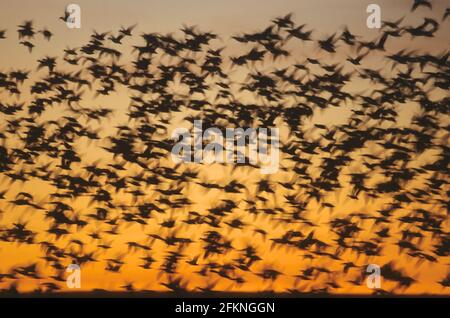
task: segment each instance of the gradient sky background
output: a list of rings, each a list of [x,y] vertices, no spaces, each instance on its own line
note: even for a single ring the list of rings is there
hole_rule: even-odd
[[[52,50],[59,52],[69,44],[76,47],[84,42],[92,30],[103,31],[117,30],[120,25],[126,26],[138,23],[138,30],[143,31],[169,33],[179,29],[183,24],[200,26],[204,30],[211,30],[225,38],[245,30],[249,32],[263,28],[272,18],[292,12],[295,20],[299,25],[305,23],[319,31],[318,35],[329,35],[346,25],[357,34],[370,38],[377,35],[378,30],[371,30],[366,27],[366,6],[371,3],[377,3],[381,6],[383,20],[392,21],[408,14],[411,7],[412,0],[381,0],[377,1],[359,0],[343,0],[339,1],[321,0],[309,1],[289,0],[271,1],[247,0],[243,1],[233,0],[228,1],[206,0],[179,1],[175,0],[145,1],[129,1],[125,3],[119,0],[103,1],[95,0],[75,1],[82,9],[82,29],[68,29],[61,21],[54,18],[62,16],[66,3],[56,0],[45,0],[37,2],[32,0],[3,0],[1,4],[1,27],[8,29],[7,45],[17,38],[16,26],[26,19],[33,19],[37,25],[49,27],[56,35],[50,43],[41,40],[32,55],[37,57],[46,54],[51,54]],[[441,18],[444,11],[449,4],[448,0],[435,0],[433,11],[422,9],[406,18],[403,24],[414,24],[421,20],[421,16],[432,16]],[[2,43],[0,57],[3,64],[11,58],[17,67],[28,65],[30,57],[26,49],[18,51],[15,45],[13,51],[4,48],[9,46]],[[433,50],[443,50],[448,48],[450,30],[447,28],[433,40]],[[415,38],[414,43],[415,48],[425,44],[427,39]]]
[[[7,39],[0,42],[0,71],[21,68],[34,70],[37,65],[36,60],[46,55],[53,56],[61,56],[62,51],[68,47],[78,47],[86,43],[93,30],[100,32],[109,31],[116,33],[120,26],[128,26],[138,23],[134,33],[149,32],[171,33],[176,31],[183,25],[198,25],[200,29],[217,33],[222,38],[216,46],[227,45],[232,53],[234,44],[228,42],[231,36],[243,32],[250,32],[262,29],[275,17],[293,13],[293,19],[297,25],[306,23],[309,28],[315,29],[314,38],[323,38],[341,30],[346,24],[351,31],[361,36],[366,40],[371,40],[379,35],[378,30],[371,30],[366,27],[366,6],[371,3],[380,4],[382,11],[382,19],[392,21],[408,14],[412,4],[412,0],[385,0],[381,1],[351,0],[316,0],[312,1],[288,0],[267,1],[263,0],[231,0],[227,1],[207,0],[178,1],[172,0],[150,1],[103,1],[95,0],[75,1],[81,6],[82,29],[68,29],[58,17],[62,17],[66,3],[55,0],[32,1],[18,0],[2,0],[0,4],[0,29],[7,29]],[[24,46],[17,45],[17,25],[32,18],[37,28],[48,27],[55,35],[49,43],[40,36],[33,42],[36,46],[31,55]],[[430,39],[413,39],[414,49],[431,51],[436,54],[449,48],[450,30],[447,20],[430,45]],[[38,253],[34,247],[6,248],[0,246],[0,271],[11,265],[27,261],[29,256]],[[118,289],[117,276],[92,268],[83,273],[86,284],[83,288],[88,289],[98,287],[113,289]],[[404,19],[403,25],[418,25],[426,15],[434,17],[440,21],[443,13],[450,4],[448,0],[433,1],[433,11],[422,9]],[[125,94],[113,100],[101,97],[91,103],[95,104],[108,103],[109,106],[124,110],[128,107],[129,97]],[[155,273],[149,274],[132,269],[121,277],[121,282],[138,277],[150,281],[156,281]],[[436,264],[433,269],[424,274],[429,281],[437,281],[447,270],[447,264]],[[388,52],[397,52],[399,48],[407,48],[409,41],[405,35],[400,41],[389,41]],[[430,283],[411,288],[410,292],[442,292],[438,287]],[[324,116],[324,123],[335,123],[347,115],[330,113]],[[353,210],[364,209],[366,202],[342,202],[342,209],[348,204]],[[301,61],[305,58],[303,47],[293,47],[295,54],[290,58]],[[286,259],[284,266],[287,270],[295,268],[297,260]],[[270,251],[275,259],[284,255],[283,251]],[[355,92],[369,88],[362,83],[356,85]],[[123,241],[143,238],[138,235],[130,234]],[[212,203],[217,199],[213,196],[204,199],[203,203]],[[135,38],[124,40],[124,45],[137,42]],[[254,238],[249,233],[242,241],[250,241]],[[87,151],[87,155],[95,159],[98,154]],[[148,283],[140,286],[156,288],[156,284]],[[370,292],[362,289],[354,289],[347,292]],[[277,287],[280,291],[286,286],[281,281]],[[253,288],[262,289],[268,286],[255,284]],[[368,64],[377,65],[377,60],[368,60]],[[204,193],[195,193],[194,198],[201,198]],[[27,185],[30,192],[37,185]],[[274,229],[274,233],[282,233],[282,229]],[[407,110],[410,115],[414,112],[414,108]],[[334,57],[338,61],[343,57],[338,55]],[[307,50],[315,50],[312,44]],[[45,193],[45,185],[39,190]],[[6,218],[4,224],[13,220]],[[78,203],[80,209],[85,203]],[[136,228],[130,232],[138,232]],[[316,58],[324,57],[319,54]]]

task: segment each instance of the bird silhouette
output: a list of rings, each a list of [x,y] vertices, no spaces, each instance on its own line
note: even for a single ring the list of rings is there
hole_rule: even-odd
[[[148,288],[177,294],[256,290],[288,292],[292,294],[325,294],[364,290],[367,264],[378,264],[386,284],[375,295],[403,294],[430,284],[422,271],[436,270],[441,274],[433,286],[448,294],[449,276],[441,270],[449,254],[448,221],[448,123],[449,53],[432,47],[445,31],[448,8],[442,19],[436,18],[430,1],[414,1],[411,12],[424,8],[427,15],[415,25],[405,25],[406,16],[383,23],[376,36],[358,35],[345,26],[325,36],[311,25],[297,24],[292,13],[275,17],[259,30],[234,34],[228,39],[199,27],[184,25],[176,32],[166,34],[141,30],[135,25],[107,31],[95,30],[78,46],[64,42],[60,53],[49,52],[31,60],[27,69],[10,65],[0,71],[0,256],[5,249],[36,250],[37,256],[21,264],[9,258],[0,275],[0,292],[22,292],[22,282],[32,285],[38,293],[58,293],[64,289],[66,264],[89,266],[112,279],[108,288],[133,293],[143,292],[138,276],[155,277]],[[279,128],[279,171],[265,176],[257,173],[264,163],[254,160],[249,151],[238,147],[226,154],[232,162],[173,162],[171,152],[177,141],[169,134],[181,125],[191,134],[191,160],[200,154],[195,146],[212,146],[211,139],[194,137],[194,120],[201,120],[203,129],[213,128],[229,143],[251,142],[250,128]],[[18,26],[18,44],[30,50],[53,37],[53,32],[28,20]],[[230,128],[241,128],[244,133],[234,140],[227,140]],[[275,142],[275,135],[260,133],[258,138]],[[415,44],[416,37],[431,45]],[[6,39],[6,30],[1,29],[0,39]],[[70,14],[58,18],[66,22]]]

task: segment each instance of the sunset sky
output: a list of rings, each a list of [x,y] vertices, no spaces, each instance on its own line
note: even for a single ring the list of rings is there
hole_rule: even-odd
[[[381,256],[370,257],[348,250],[343,252],[339,261],[326,256],[310,258],[310,252],[275,244],[273,239],[282,237],[289,230],[300,231],[306,236],[311,233],[333,248],[336,244],[335,228],[329,223],[334,219],[350,217],[361,229],[357,239],[372,241],[383,224],[376,224],[373,219],[357,220],[352,214],[365,213],[372,215],[392,203],[392,194],[382,194],[376,199],[361,193],[357,200],[348,198],[352,186],[347,184],[326,194],[325,200],[334,206],[330,208],[304,196],[304,184],[299,182],[294,192],[279,185],[297,180],[291,160],[283,153],[281,163],[284,169],[268,178],[277,190],[273,193],[258,193],[257,183],[263,178],[256,169],[237,168],[233,165],[208,165],[182,164],[177,171],[196,170],[200,176],[197,180],[188,182],[182,193],[193,204],[179,208],[169,209],[162,205],[163,213],[153,212],[146,225],[123,221],[117,228],[119,235],[106,235],[100,240],[93,239],[89,233],[111,231],[114,226],[89,218],[101,204],[91,202],[88,194],[63,201],[74,209],[74,214],[89,222],[85,227],[66,226],[70,233],[59,238],[47,232],[50,222],[45,213],[50,210],[55,188],[51,183],[34,178],[26,182],[14,182],[0,171],[0,191],[6,191],[5,198],[0,201],[0,230],[11,229],[14,223],[23,222],[36,233],[35,244],[0,241],[0,274],[6,274],[13,268],[37,263],[41,277],[36,279],[18,275],[15,281],[20,291],[33,291],[58,273],[43,258],[42,242],[47,241],[68,252],[81,255],[91,253],[97,261],[81,265],[83,290],[104,289],[114,291],[124,290],[124,285],[131,284],[138,290],[168,291],[161,283],[169,278],[159,270],[169,252],[179,251],[184,255],[177,268],[178,274],[193,292],[212,283],[218,291],[260,292],[270,290],[281,293],[297,288],[307,291],[323,288],[329,280],[336,280],[341,287],[330,290],[333,294],[368,294],[374,292],[363,283],[350,283],[369,264],[385,264],[393,262],[398,270],[407,273],[417,281],[408,288],[396,288],[396,283],[384,280],[382,290],[411,294],[450,294],[449,289],[439,284],[449,273],[450,256],[439,256],[435,262],[420,262],[399,249],[397,242],[408,227],[397,219],[416,209],[423,208],[442,220],[443,236],[449,237],[448,212],[436,203],[440,194],[432,194],[433,200],[425,204],[414,200],[391,219],[390,229],[391,238],[384,241]],[[0,104],[23,103],[27,106],[37,96],[29,91],[30,85],[48,75],[47,69],[37,69],[38,61],[46,56],[57,57],[57,70],[74,73],[81,69],[80,78],[87,73],[86,64],[70,65],[63,63],[64,49],[80,47],[88,43],[93,31],[117,33],[120,28],[136,25],[132,37],[124,38],[121,45],[109,44],[123,53],[117,63],[130,71],[137,54],[132,50],[134,45],[142,45],[141,33],[173,34],[177,39],[182,37],[181,27],[195,25],[199,30],[218,34],[219,38],[210,43],[214,49],[225,47],[223,68],[236,86],[248,80],[250,72],[243,67],[231,67],[229,57],[249,52],[252,47],[232,40],[232,36],[261,31],[275,18],[291,13],[296,25],[306,24],[306,30],[313,30],[313,41],[306,43],[292,40],[286,45],[292,55],[274,61],[268,59],[251,67],[265,73],[304,62],[308,58],[314,58],[324,65],[342,64],[344,73],[358,74],[359,69],[344,60],[357,54],[339,42],[337,54],[328,54],[319,48],[316,40],[326,38],[335,33],[339,36],[346,25],[361,40],[369,41],[380,37],[380,31],[366,27],[366,6],[375,1],[357,0],[291,0],[265,1],[257,0],[231,1],[203,0],[119,1],[79,0],[75,2],[81,7],[81,29],[70,29],[58,18],[64,14],[65,5],[62,1],[2,0],[0,4],[0,30],[6,29],[6,39],[0,40],[0,73],[15,70],[31,71],[19,96],[12,95],[0,87]],[[81,124],[98,132],[100,139],[94,141],[81,138],[73,143],[83,162],[74,164],[68,172],[58,169],[61,159],[42,158],[30,165],[15,165],[14,172],[24,167],[28,172],[48,163],[53,177],[67,173],[88,178],[85,167],[92,164],[108,169],[108,164],[125,162],[105,150],[110,144],[108,137],[119,137],[118,125],[137,128],[137,121],[128,118],[130,103],[137,93],[117,84],[114,93],[102,97],[83,87],[83,98],[78,105],[88,108],[106,107],[113,110],[112,116],[98,121],[78,117]],[[442,25],[433,37],[412,38],[406,34],[399,38],[389,38],[385,51],[368,54],[361,67],[378,70],[388,78],[406,69],[389,64],[385,57],[401,50],[438,56],[448,51],[450,38],[449,18],[442,22],[442,16],[450,2],[445,0],[433,1],[433,9],[420,8],[411,14],[412,0],[378,0],[383,20],[394,21],[403,17],[402,26],[419,25],[425,16],[436,19]],[[204,215],[224,199],[233,201],[238,207],[225,217],[220,228],[215,229],[232,242],[234,251],[230,254],[202,256],[202,237],[212,228],[206,224],[191,226],[183,222],[192,210]],[[162,196],[158,190],[174,189],[173,184],[131,186],[116,193],[101,175],[99,189],[109,189],[116,208],[108,208],[111,218],[122,218],[121,206],[130,211],[135,211],[138,204],[157,203]],[[256,262],[251,272],[241,273],[245,283],[239,284],[211,273],[205,276],[195,273],[201,268],[185,263],[200,254],[198,263],[232,264],[247,245],[255,246],[262,261]],[[318,140],[321,136],[313,124],[322,124],[329,128],[347,123],[359,101],[321,110],[316,108],[313,116],[301,123],[308,140]],[[284,197],[297,194],[296,201],[307,204],[303,216],[316,224],[284,223],[268,213],[253,214],[248,212],[248,201],[264,199],[256,205],[261,209],[290,209]],[[381,172],[364,168],[368,160],[362,155],[387,156],[387,152],[379,144],[374,143],[355,151],[354,160],[342,169],[339,181],[346,180],[351,173],[374,173],[367,186],[374,186],[385,177]],[[412,128],[413,117],[420,113],[418,102],[397,103],[397,123],[366,122],[369,127],[396,128]],[[54,35],[49,42],[38,33],[32,42],[36,46],[31,53],[18,42],[17,26],[31,19],[37,31],[47,27]],[[9,137],[0,142],[6,148],[22,147],[19,139],[25,131],[22,126],[15,134],[6,131],[7,121],[15,117],[0,113],[0,131]],[[62,103],[46,109],[37,121],[41,123],[53,120],[57,123],[65,123],[64,116],[73,116]],[[370,81],[354,76],[344,89],[350,94],[369,95],[377,89]],[[194,243],[181,249],[150,238],[149,234],[163,236],[173,234],[191,239]],[[248,187],[240,193],[224,193],[216,189],[208,190],[198,183],[215,183],[225,186],[235,180]],[[295,277],[309,265],[329,269],[332,274],[320,273],[312,280],[299,280]],[[437,151],[431,150],[414,157],[412,167],[417,168],[437,160]],[[27,192],[33,195],[33,201],[44,209],[11,204],[19,192]],[[427,253],[432,253],[436,242],[430,232],[423,231],[424,237],[415,241]],[[144,174],[142,166],[128,163],[117,173],[124,178]],[[184,119],[187,113],[181,112],[169,117],[168,134],[175,128],[190,125]],[[442,128],[450,123],[448,114],[437,119],[441,127],[434,137],[448,146],[448,132]],[[257,104],[264,103],[251,92],[235,90],[234,96],[239,100]],[[284,274],[274,281],[261,279],[257,274],[269,268]],[[108,259],[123,259],[124,265],[118,273],[105,270]],[[318,178],[321,156],[303,155],[312,160],[310,174]],[[427,181],[422,176],[410,181],[404,190],[425,187]],[[197,97],[175,83],[171,90],[187,99]],[[160,166],[175,167],[167,157],[150,163],[149,169]],[[129,249],[126,244],[131,241],[150,247],[149,252]],[[435,101],[448,96],[448,91],[437,89],[429,92]],[[151,269],[142,269],[142,258],[149,255],[156,260]],[[245,225],[243,229],[235,229],[222,225],[239,218]],[[279,121],[283,142],[291,141],[287,126]],[[156,56],[153,61],[168,65],[175,60],[166,56]],[[0,290],[8,288],[13,280],[0,276]],[[356,266],[347,273],[343,272],[343,262],[353,262]],[[128,191],[139,189],[145,194],[135,200]],[[169,220],[176,220],[174,229],[165,228],[160,224]],[[68,256],[60,262],[65,267],[72,263]],[[263,229],[268,234],[265,238],[254,229]],[[60,281],[61,292],[71,291]],[[448,182],[440,190],[442,194],[449,190]],[[449,177],[442,171],[437,171],[443,180]],[[100,248],[101,244],[111,246],[108,250]],[[203,53],[190,56],[197,60]],[[214,100],[209,96],[201,96],[206,100]],[[76,241],[84,242],[82,249]]]

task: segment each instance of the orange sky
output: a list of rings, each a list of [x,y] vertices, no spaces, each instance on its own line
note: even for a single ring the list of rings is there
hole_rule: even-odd
[[[336,279],[344,287],[336,289],[336,293],[372,293],[365,285],[355,286],[346,282],[349,276],[339,274],[343,265],[324,256],[311,261],[304,257],[305,252],[288,250],[284,247],[273,247],[270,238],[280,237],[288,230],[297,230],[307,234],[312,231],[328,244],[333,244],[335,237],[328,226],[331,219],[359,212],[373,213],[386,206],[389,198],[371,200],[363,195],[356,201],[347,198],[350,189],[346,188],[327,194],[327,201],[335,205],[334,210],[321,207],[315,202],[308,203],[305,216],[317,223],[315,227],[303,224],[278,224],[266,216],[255,216],[245,212],[246,204],[244,200],[254,199],[259,172],[218,165],[198,168],[194,165],[186,165],[185,169],[199,169],[202,182],[215,182],[225,185],[234,179],[247,185],[248,191],[226,196],[218,190],[207,191],[199,185],[192,184],[182,193],[195,203],[188,208],[169,210],[150,219],[147,225],[120,225],[120,235],[106,238],[104,243],[111,243],[112,249],[102,252],[87,234],[97,230],[108,230],[108,226],[92,220],[81,232],[71,227],[72,234],[58,240],[45,234],[49,224],[44,218],[44,212],[12,205],[5,200],[0,201],[0,210],[5,211],[0,221],[0,228],[7,228],[17,221],[26,221],[31,228],[39,233],[36,241],[49,240],[68,250],[78,249],[70,240],[76,239],[85,242],[84,252],[94,252],[99,261],[82,267],[82,290],[102,289],[120,290],[123,285],[132,282],[137,289],[167,290],[159,284],[166,278],[158,276],[158,270],[145,270],[138,267],[145,252],[129,252],[125,244],[131,240],[149,246],[148,233],[164,235],[170,231],[161,227],[160,223],[170,218],[177,220],[177,234],[197,241],[208,228],[205,224],[194,228],[182,225],[190,210],[203,213],[226,197],[237,203],[239,207],[224,220],[239,218],[250,227],[243,231],[222,228],[217,231],[232,241],[236,250],[244,248],[248,244],[255,246],[264,261],[255,265],[254,272],[258,272],[269,266],[286,273],[274,283],[266,282],[254,274],[244,274],[245,283],[241,286],[213,275],[206,279],[194,273],[198,269],[181,262],[179,273],[187,282],[190,289],[218,281],[216,289],[232,291],[262,291],[270,288],[281,293],[293,287],[293,282],[300,269],[310,265],[321,266],[337,272]],[[33,80],[44,76],[45,70],[36,70],[37,60],[47,55],[61,58],[63,50],[68,47],[78,47],[87,42],[92,30],[117,32],[120,26],[137,25],[134,38],[124,40],[121,64],[128,64],[133,57],[130,48],[139,41],[138,35],[142,32],[176,32],[183,24],[198,25],[201,30],[212,31],[220,35],[220,39],[214,42],[215,47],[226,47],[227,55],[234,55],[243,48],[229,38],[235,34],[260,30],[274,18],[292,12],[294,21],[315,30],[314,39],[321,38],[341,30],[344,24],[367,41],[378,36],[378,31],[370,30],[365,26],[367,5],[373,1],[350,0],[280,1],[208,1],[204,0],[182,1],[93,1],[77,1],[82,11],[82,28],[69,30],[58,18],[65,8],[60,1],[3,0],[0,5],[0,29],[7,29],[7,40],[0,40],[0,72],[15,69],[29,69]],[[363,267],[369,263],[382,264],[391,261],[414,277],[418,282],[404,292],[417,293],[450,294],[438,283],[448,272],[449,257],[441,257],[437,263],[416,264],[414,259],[401,254],[394,241],[388,241],[384,247],[382,256],[368,259],[346,251],[341,257]],[[120,87],[113,96],[83,98],[83,107],[108,107],[114,109],[114,117],[100,123],[90,122],[90,126],[101,129],[100,136],[105,137],[116,133],[114,126],[121,124],[132,125],[126,119],[131,93]],[[38,245],[30,246],[0,241],[0,273],[8,271],[12,267],[38,262],[43,273],[47,275],[54,273],[39,257],[43,255]],[[413,15],[409,14],[410,0],[380,1],[383,20],[394,20],[406,15],[404,25],[421,23],[423,16],[441,17],[449,1],[435,1],[433,11],[421,10]],[[447,20],[434,38],[409,40],[404,36],[401,40],[389,42],[388,53],[396,52],[401,48],[438,53],[448,50],[450,31]],[[343,61],[350,52],[340,52],[333,56],[324,55],[313,43],[300,46],[293,43],[289,45],[293,53],[291,57],[261,66],[265,70],[286,66],[312,56],[328,64]],[[41,181],[10,184],[7,177],[0,174],[0,190],[9,189],[5,197],[11,201],[20,190],[32,193],[36,202],[48,204],[48,194],[55,190],[52,186]],[[31,54],[22,46],[18,45],[16,26],[31,18],[38,28],[47,27],[55,34],[50,43],[42,39],[36,40],[36,47]],[[101,147],[108,145],[105,139],[88,144],[84,140],[76,145],[83,157],[83,164],[74,164],[74,174],[82,173],[80,168],[98,160],[103,167],[113,160]],[[317,113],[304,124],[311,128],[315,122],[331,126],[344,123],[351,113],[349,107],[341,107]],[[158,268],[168,251],[177,250],[157,240],[152,246],[151,256],[158,260],[153,267]],[[399,109],[400,117],[397,127],[408,127],[412,116],[418,112],[418,106],[412,103]],[[120,273],[105,272],[105,259],[124,255],[126,263]],[[260,194],[270,201],[265,208],[279,207],[289,209],[281,203],[288,191],[280,189],[274,194]],[[95,211],[95,205],[89,205],[86,197],[69,202],[82,217]],[[389,74],[391,68],[375,54],[366,60],[364,66],[380,69]],[[370,239],[378,227],[369,219],[359,225],[363,230],[358,237]],[[320,274],[315,281],[302,281],[296,286],[309,290],[320,287],[328,274]],[[359,93],[373,89],[367,81],[357,80],[347,86],[349,91]],[[183,251],[187,260],[201,252],[201,244],[195,243]],[[272,182],[288,182],[293,176],[288,170],[270,177]],[[158,196],[156,187],[148,186],[143,201],[153,203]],[[115,202],[132,205],[131,196],[121,191],[113,197]],[[53,107],[42,116],[47,120],[54,118],[59,120],[65,113]],[[36,280],[22,278],[19,285],[22,291],[36,288]],[[237,253],[222,257],[212,257],[208,260],[223,264],[233,261]],[[243,81],[248,74],[244,71],[228,69],[235,81]],[[343,175],[357,171],[361,166],[361,162],[355,162],[343,169]],[[267,241],[250,229],[263,228],[269,233]],[[121,175],[133,175],[139,173],[139,169],[130,165]],[[0,91],[1,102],[18,101],[6,93]],[[416,159],[415,163],[431,162],[432,153]],[[239,93],[238,98],[251,100],[255,97],[249,93]],[[415,204],[401,212],[403,216],[421,204]],[[421,246],[430,250],[433,243],[426,239]],[[21,95],[21,101],[27,102],[32,96],[27,93]],[[179,126],[180,117],[174,117],[172,128]],[[382,289],[389,290],[395,285],[387,281]],[[405,228],[398,222],[396,236]],[[373,146],[372,153],[382,152],[381,147]],[[4,127],[6,118],[0,118],[0,127]],[[446,217],[445,211],[437,210],[436,214]],[[449,230],[447,217],[443,229]],[[449,123],[448,118],[442,118],[442,124]],[[120,216],[120,211],[112,211],[112,215]],[[289,168],[289,160],[281,161]],[[0,280],[0,289],[7,285]],[[317,133],[311,130],[310,137]],[[435,97],[442,97],[441,91]],[[424,180],[416,180],[419,185]],[[163,163],[172,166],[170,162]]]

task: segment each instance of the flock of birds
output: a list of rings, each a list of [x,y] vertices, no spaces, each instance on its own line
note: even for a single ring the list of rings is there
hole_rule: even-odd
[[[409,48],[389,53],[388,43],[407,38],[432,38],[448,22],[449,8],[439,21],[427,17],[419,26],[402,25],[403,19],[383,22],[378,38],[367,42],[347,28],[328,37],[317,39],[315,30],[295,23],[290,15],[273,19],[268,27],[258,32],[237,34],[229,40],[244,53],[227,55],[214,42],[220,42],[217,34],[185,26],[180,35],[151,33],[134,34],[135,25],[117,32],[93,33],[88,43],[78,48],[66,48],[62,57],[45,56],[37,61],[37,71],[23,70],[0,71],[0,207],[0,259],[7,248],[39,247],[39,258],[5,268],[0,265],[0,291],[21,292],[21,284],[33,284],[35,292],[65,291],[65,270],[69,264],[97,267],[116,276],[117,287],[127,291],[142,291],[138,277],[134,282],[120,277],[129,267],[156,274],[153,289],[203,292],[235,290],[277,290],[277,282],[284,279],[287,293],[339,293],[364,284],[366,265],[378,262],[385,285],[374,293],[401,293],[420,283],[420,275],[449,261],[450,237],[448,229],[449,99],[450,70],[449,53],[425,53]],[[169,154],[175,142],[168,134],[177,121],[191,126],[194,119],[202,119],[204,127],[282,127],[280,171],[273,175],[260,175],[258,166],[249,162],[237,164],[173,164]],[[38,33],[51,42],[53,33],[46,29],[37,31],[31,20],[18,26],[19,43],[32,51]],[[119,124],[109,127],[118,109],[96,106],[96,97],[120,99],[122,93],[129,99],[129,106]],[[303,47],[309,42],[316,50],[313,56],[293,63],[289,46]],[[318,122],[317,115],[336,110],[346,113],[344,124]],[[449,293],[450,274],[443,272],[440,280],[431,283],[438,293]],[[415,0],[412,11],[432,9],[429,0]],[[383,59],[386,67],[367,67],[375,56]],[[362,82],[370,89],[357,93],[348,88]],[[402,123],[403,109],[414,110],[411,118]],[[140,42],[125,53],[126,46],[138,36]],[[326,62],[344,53],[347,57],[334,64]],[[234,80],[234,73],[246,73],[244,81]],[[0,32],[0,43],[8,35],[5,29]]]

